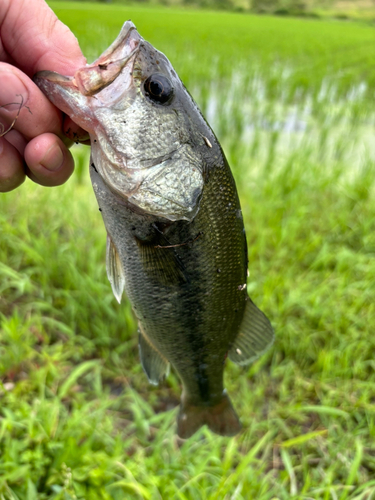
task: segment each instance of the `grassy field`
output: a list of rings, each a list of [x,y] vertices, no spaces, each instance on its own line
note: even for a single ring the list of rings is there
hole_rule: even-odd
[[[173,372],[161,387],[149,386],[139,364],[135,319],[126,300],[120,307],[114,299],[105,272],[105,232],[88,177],[88,148],[75,146],[76,174],[66,185],[49,190],[29,183],[0,198],[0,500],[82,499],[279,500],[289,499],[360,500],[375,498],[375,262],[374,139],[375,29],[359,24],[135,7],[122,8],[105,5],[50,3],[60,17],[76,34],[86,55],[92,60],[114,39],[124,20],[132,18],[145,38],[167,54],[213,126],[225,150],[237,181],[248,237],[250,265],[249,293],[270,318],[276,330],[276,342],[271,351],[247,370],[228,363],[225,383],[245,427],[237,438],[221,438],[203,429],[185,443],[175,436],[175,420],[180,394],[180,383]]]

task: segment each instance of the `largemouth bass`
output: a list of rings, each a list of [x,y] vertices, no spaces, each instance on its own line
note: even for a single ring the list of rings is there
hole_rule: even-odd
[[[34,80],[53,103],[90,134],[91,146],[90,172],[92,183],[107,232],[107,274],[115,296],[119,303],[125,290],[139,323],[139,349],[142,365],[152,385],[162,380],[171,364],[182,381],[183,389],[177,425],[178,436],[188,438],[205,424],[215,433],[231,436],[239,432],[241,425],[223,386],[223,370],[226,357],[240,365],[248,365],[272,344],[274,336],[270,322],[249,298],[246,290],[247,268],[247,245],[240,204],[234,180],[220,144],[167,58],[139,35],[133,23],[127,21],[113,44],[93,63],[77,71],[74,77],[67,77],[48,71],[39,72]]]

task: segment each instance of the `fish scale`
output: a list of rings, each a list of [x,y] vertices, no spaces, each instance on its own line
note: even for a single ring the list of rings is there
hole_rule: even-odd
[[[181,380],[183,388],[176,432],[187,439],[205,424],[216,433],[230,436],[239,432],[241,425],[223,386],[223,373],[226,357],[241,366],[252,362],[272,344],[274,336],[270,322],[248,297],[246,287],[247,263],[247,247],[241,209],[233,176],[217,139],[165,56],[143,40],[131,22],[126,22],[114,43],[93,63],[77,71],[74,77],[66,77],[47,71],[37,73],[35,81],[52,102],[88,131],[91,139],[91,180],[107,232],[107,274],[115,296],[120,303],[123,291],[131,303],[139,324],[139,346],[141,362],[150,382],[156,385],[163,379],[171,364]]]

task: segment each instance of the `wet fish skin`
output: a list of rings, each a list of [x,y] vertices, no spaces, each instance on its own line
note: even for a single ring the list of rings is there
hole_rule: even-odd
[[[246,291],[247,247],[240,205],[234,180],[219,143],[166,57],[141,38],[132,23],[127,22],[116,40],[97,61],[77,72],[73,79],[49,72],[40,72],[34,80],[51,100],[90,133],[92,149],[90,173],[93,186],[108,234],[107,251],[107,272],[116,298],[120,301],[124,289],[139,321],[139,342],[141,361],[150,382],[156,384],[164,377],[170,362],[182,380],[183,390],[178,422],[178,434],[186,439],[205,423],[217,434],[234,435],[240,431],[240,422],[223,387],[223,372],[226,355],[239,364],[248,364],[273,343],[273,329],[262,312],[253,304]],[[155,101],[148,91],[160,87],[166,89],[165,102]]]

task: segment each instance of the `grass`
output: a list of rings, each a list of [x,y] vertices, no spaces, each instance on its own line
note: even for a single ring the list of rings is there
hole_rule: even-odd
[[[375,497],[375,377],[374,372],[375,284],[374,121],[373,85],[374,29],[359,24],[177,11],[168,9],[52,3],[60,18],[73,29],[91,60],[113,40],[124,19],[131,17],[147,40],[167,53],[217,132],[237,179],[248,237],[250,265],[249,292],[275,325],[277,339],[273,349],[247,370],[228,363],[225,383],[244,425],[243,433],[232,439],[218,437],[203,429],[185,443],[175,436],[175,420],[181,385],[173,372],[161,387],[149,386],[139,364],[135,321],[128,303],[117,305],[105,275],[105,233],[88,178],[88,148],[75,147],[76,175],[63,187],[47,189],[28,182],[19,189],[0,198],[0,499],[10,500],[77,499],[177,499],[182,500],[279,499],[368,500]]]

